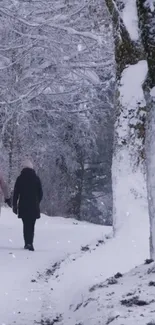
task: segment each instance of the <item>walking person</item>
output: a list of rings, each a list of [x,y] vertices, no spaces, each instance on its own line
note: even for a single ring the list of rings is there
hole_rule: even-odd
[[[10,208],[11,206],[11,200],[9,196],[9,192],[6,182],[4,180],[2,172],[0,172],[0,211],[1,213],[2,198],[3,195],[4,197],[4,201]]]
[[[42,199],[43,195],[42,187],[41,182],[34,169],[31,161],[27,160],[24,164],[20,175],[17,179],[15,184],[13,196],[13,213],[18,214],[18,218],[21,218],[23,222],[23,232],[25,244],[24,248],[34,252],[33,242],[34,236],[34,232],[36,220],[40,218],[40,203]]]

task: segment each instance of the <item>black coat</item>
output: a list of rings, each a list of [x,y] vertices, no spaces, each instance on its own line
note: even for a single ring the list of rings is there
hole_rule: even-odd
[[[17,178],[14,189],[13,200],[13,211],[17,214],[19,218],[25,219],[29,219],[29,218],[34,220],[40,218],[40,203],[42,199],[43,195],[42,187],[41,182],[39,178],[36,174],[34,170],[29,168],[24,168],[21,173],[19,177]]]

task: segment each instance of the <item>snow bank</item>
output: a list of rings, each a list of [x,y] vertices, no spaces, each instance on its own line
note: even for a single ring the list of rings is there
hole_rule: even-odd
[[[112,276],[118,272],[127,272],[138,264],[142,263],[149,255],[148,250],[148,246],[143,238],[145,238],[145,224],[140,230],[142,234],[141,238],[135,237],[128,238],[128,229],[126,229],[126,233],[124,233],[124,237],[121,236],[108,240],[103,244],[97,248],[90,244],[88,251],[70,255],[66,260],[62,262],[59,268],[48,280],[44,296],[44,301],[42,311],[43,319],[47,319],[51,320],[57,317],[58,313],[62,315],[62,324],[73,325],[73,324],[92,325],[104,324],[105,317],[101,318],[102,313],[95,296],[95,299],[89,292],[89,288],[96,286],[101,282],[105,281],[105,279]],[[97,291],[97,297],[100,293],[100,299],[104,305],[102,297],[103,292]],[[89,307],[85,308],[88,302]]]
[[[119,278],[115,278],[99,283],[95,286],[91,287],[87,297],[82,302],[79,308],[74,313],[76,314],[77,324],[88,325],[100,325],[98,324],[106,325],[110,324],[115,325],[155,325],[155,301],[154,297],[155,283],[154,278],[155,268],[155,264],[153,263],[149,265],[143,265],[134,269],[124,276]]]

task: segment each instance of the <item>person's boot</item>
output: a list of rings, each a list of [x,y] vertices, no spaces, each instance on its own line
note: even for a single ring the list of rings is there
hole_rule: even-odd
[[[28,244],[27,247],[29,251],[34,251],[34,249],[33,244]]]
[[[25,250],[28,249],[28,245],[26,243],[24,247]]]

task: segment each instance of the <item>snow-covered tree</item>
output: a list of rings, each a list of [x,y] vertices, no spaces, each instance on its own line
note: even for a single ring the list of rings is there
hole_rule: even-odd
[[[112,18],[115,47],[115,52],[117,83],[116,92],[115,137],[113,161],[112,171],[113,175],[114,219],[114,230],[116,234],[122,229],[127,228],[129,233],[131,229],[135,236],[140,236],[140,225],[145,222],[146,226],[146,238],[148,237],[149,223],[149,215],[150,217],[150,248],[151,256],[155,258],[155,199],[154,186],[155,182],[154,163],[154,155],[155,147],[154,134],[155,122],[154,103],[153,101],[155,82],[155,0],[149,0],[137,1],[135,0],[105,0]]]
[[[48,212],[54,201],[54,207],[52,211],[56,211],[56,206],[65,211],[63,204],[67,203],[70,194],[76,196],[76,201],[86,203],[87,199],[81,201],[77,199],[86,192],[82,175],[80,164],[83,166],[89,163],[89,168],[98,151],[96,148],[100,124],[107,125],[106,111],[112,107],[112,100],[108,93],[110,88],[109,84],[113,77],[113,61],[111,31],[111,25],[105,11],[101,0],[96,2],[84,0],[78,1],[52,0],[42,1],[17,1],[1,1],[0,8],[1,21],[0,26],[0,38],[1,42],[0,51],[1,60],[0,67],[0,107],[2,115],[0,128],[1,138],[1,146],[8,155],[9,173],[9,180],[11,187],[19,170],[21,160],[26,155],[32,156],[45,182],[45,195],[44,208],[48,206]],[[79,203],[78,211],[82,210]],[[58,204],[58,197],[62,204]],[[105,141],[103,137],[100,144]]]

